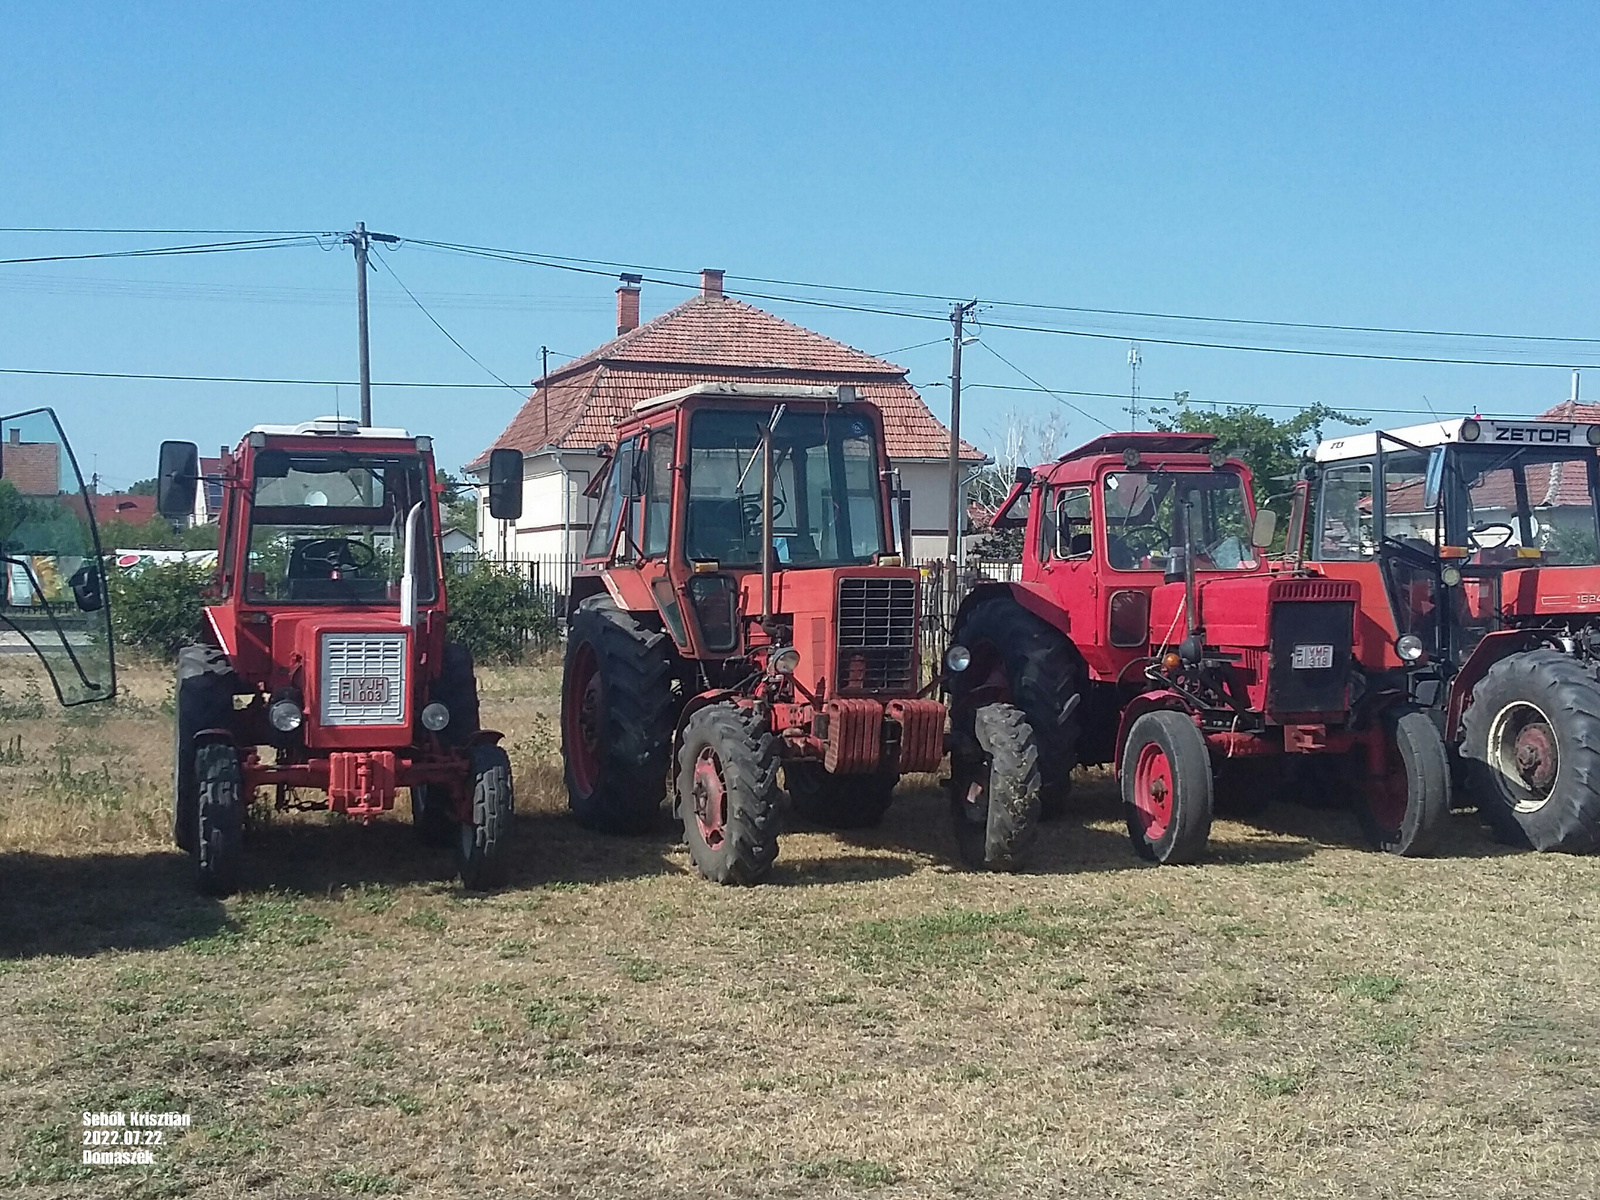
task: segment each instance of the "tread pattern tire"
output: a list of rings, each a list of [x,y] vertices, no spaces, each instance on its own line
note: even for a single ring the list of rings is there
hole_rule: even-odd
[[[508,848],[514,824],[514,791],[509,759],[504,749],[497,745],[478,745],[471,748],[473,820],[469,823],[463,822],[456,829],[457,866],[463,886],[470,891],[487,890],[503,883],[506,876]]]
[[[177,847],[192,854],[196,850],[198,793],[195,736],[204,729],[227,726],[232,716],[232,698],[237,680],[221,650],[215,646],[194,645],[181,648],[177,657],[174,705],[173,802],[172,836]]]
[[[241,793],[241,778],[238,751],[230,744],[214,742],[200,746],[195,756],[197,785],[196,830],[193,854],[198,889],[205,894],[219,898],[231,895],[239,886],[243,845],[245,799]]]
[[[759,882],[769,871],[779,851],[780,797],[776,740],[767,726],[730,704],[713,704],[691,713],[682,735],[676,783],[676,803],[691,859],[703,877],[718,884],[747,885]],[[696,814],[695,777],[698,760],[707,748],[716,754],[727,807],[720,837],[715,845],[708,843]]]
[[[1381,716],[1388,741],[1387,768],[1403,777],[1404,811],[1396,828],[1391,818],[1375,813],[1370,785],[1357,788],[1357,811],[1365,836],[1376,849],[1403,857],[1421,857],[1433,853],[1449,815],[1451,802],[1450,764],[1444,741],[1427,713],[1405,705],[1385,711]]]
[[[1497,836],[1507,843],[1544,851],[1583,853],[1600,848],[1600,683],[1582,663],[1555,650],[1541,649],[1509,656],[1493,664],[1472,691],[1472,702],[1465,712],[1461,750],[1472,797]],[[1493,723],[1504,708],[1520,701],[1535,706],[1548,717],[1559,757],[1556,778],[1544,804],[1521,812],[1504,791],[1498,770],[1490,765],[1488,744]]]
[[[892,802],[899,775],[891,772],[856,775],[831,775],[818,762],[786,763],[783,768],[783,781],[794,812],[807,822],[832,830],[858,830],[878,827]]]
[[[1132,724],[1121,757],[1121,785],[1129,834],[1137,853],[1144,859],[1166,865],[1190,864],[1200,859],[1209,836],[1213,810],[1213,773],[1205,740],[1188,714],[1171,710],[1156,710],[1143,714]],[[1171,769],[1171,813],[1163,832],[1155,839],[1148,838],[1135,801],[1137,765],[1146,746],[1157,746]]]
[[[660,806],[666,794],[676,710],[672,686],[673,646],[665,633],[645,627],[614,606],[608,596],[587,598],[580,604],[570,624],[565,661],[562,700],[562,746],[569,806],[581,826],[603,832],[622,834],[645,833],[658,823]],[[599,712],[592,778],[585,782],[583,768],[575,768],[575,755],[584,752],[573,744],[584,683],[574,673],[591,653],[599,681]]]
[[[1059,815],[1070,793],[1072,771],[1077,764],[1081,726],[1079,708],[1086,691],[1087,669],[1080,654],[1065,635],[1006,595],[982,600],[962,614],[953,639],[973,652],[976,664],[989,652],[1003,664],[1010,692],[1010,702],[1024,714],[1037,740],[1044,817]],[[965,691],[980,682],[971,668],[950,679],[952,717],[958,736],[974,734],[975,705],[963,702]]]
[[[953,756],[950,782],[952,818],[962,859],[971,870],[1014,871],[1023,865],[1035,839],[1042,813],[1039,751],[1034,731],[1021,710],[1009,704],[990,704],[975,711],[974,737],[981,754],[973,755],[970,748]]]

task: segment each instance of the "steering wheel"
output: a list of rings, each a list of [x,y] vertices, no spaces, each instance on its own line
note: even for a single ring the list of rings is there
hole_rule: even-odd
[[[297,548],[298,556],[304,564],[325,567],[330,575],[335,572],[348,570],[358,572],[374,564],[377,559],[376,552],[366,543],[344,538],[323,538],[304,542]]]
[[[1511,524],[1503,522],[1487,522],[1470,528],[1467,532],[1468,539],[1474,550],[1478,551],[1500,549],[1508,545],[1515,535],[1515,529]],[[1490,545],[1483,544],[1479,539],[1479,534],[1486,533],[1495,530],[1504,531],[1504,537],[1497,543]]]
[[[757,495],[743,495],[741,499],[744,518],[747,524],[754,524],[759,523],[761,515],[761,497]],[[773,496],[772,509],[774,520],[786,512],[786,500],[775,492]]]

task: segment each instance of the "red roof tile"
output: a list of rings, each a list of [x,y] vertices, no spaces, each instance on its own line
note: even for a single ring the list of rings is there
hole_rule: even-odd
[[[948,454],[949,435],[906,378],[906,369],[731,298],[697,296],[551,373],[546,388],[535,390],[491,448],[516,448],[528,453],[552,444],[564,449],[587,450],[613,439],[615,426],[637,403],[700,382],[761,382],[779,384],[851,383],[883,412],[888,456],[897,459],[938,458]],[[962,459],[982,462],[985,454],[963,441]],[[487,460],[487,450],[470,466],[477,467]]]

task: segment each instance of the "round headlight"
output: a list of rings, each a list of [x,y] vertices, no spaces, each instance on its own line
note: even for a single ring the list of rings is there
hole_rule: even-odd
[[[1425,650],[1423,642],[1417,635],[1411,634],[1401,635],[1394,646],[1398,655],[1404,662],[1413,663],[1419,661],[1424,657]]]
[[[1587,429],[1587,441],[1592,445],[1600,445],[1600,425],[1590,425]]]
[[[800,661],[800,657],[797,649],[793,647],[785,647],[772,655],[769,661],[770,669],[774,672],[791,676],[797,669]]]
[[[955,673],[964,672],[971,664],[971,653],[968,648],[958,643],[953,645],[949,648],[945,657],[945,662],[948,669]]]
[[[422,725],[431,732],[438,732],[442,730],[450,723],[450,712],[445,704],[438,702],[432,702],[425,706],[421,715]]]
[[[288,733],[296,730],[303,724],[303,714],[299,705],[296,701],[285,699],[277,701],[270,706],[268,715],[270,724],[278,731]]]
[[[1461,582],[1462,577],[1459,569],[1455,567],[1445,567],[1441,573],[1441,580],[1445,587],[1457,587]]]
[[[1463,442],[1474,442],[1480,439],[1481,433],[1481,424],[1475,419],[1465,419],[1460,428],[1460,437]]]

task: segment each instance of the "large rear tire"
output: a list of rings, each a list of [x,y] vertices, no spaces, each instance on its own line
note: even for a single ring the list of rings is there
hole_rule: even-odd
[[[961,858],[970,869],[1012,872],[1022,866],[1036,837],[1041,815],[1039,753],[1033,730],[1020,709],[1008,704],[989,704],[977,709],[974,721],[974,743],[953,751],[950,785],[952,816]]]
[[[173,805],[172,831],[175,844],[181,849],[192,854],[196,846],[198,789],[195,737],[205,729],[227,727],[232,717],[232,698],[237,680],[223,652],[217,647],[197,645],[184,647],[178,653],[174,702]]]
[[[473,801],[471,822],[461,822],[456,829],[457,866],[463,886],[470,891],[487,890],[504,882],[507,867],[506,854],[512,835],[514,816],[514,795],[510,764],[505,750],[497,745],[477,745],[471,751]]]
[[[562,746],[569,806],[580,825],[603,832],[623,834],[646,832],[657,823],[667,784],[675,711],[672,683],[673,648],[665,633],[643,626],[605,597],[591,597],[581,603],[570,624],[564,672],[562,703]]]
[[[1007,701],[1022,711],[1037,740],[1043,816],[1058,815],[1070,794],[1072,769],[1077,765],[1081,723],[1079,707],[1086,690],[1086,665],[1076,649],[1062,632],[1020,606],[1010,595],[996,595],[978,602],[961,615],[953,639],[972,651],[972,666],[950,677],[952,721],[957,736],[975,736],[974,723],[978,707],[992,700]],[[997,665],[1004,671],[1007,695],[993,696],[973,694],[987,683]]]
[[[1208,840],[1213,811],[1212,770],[1204,738],[1188,714],[1170,710],[1156,710],[1140,716],[1131,726],[1121,758],[1122,790],[1129,834],[1137,853],[1146,860],[1164,864],[1191,864],[1201,856]]]
[[[1486,820],[1504,842],[1544,851],[1589,852],[1600,846],[1600,684],[1580,662],[1558,651],[1542,649],[1512,655],[1493,664],[1474,690],[1464,718],[1462,746],[1471,792]]]
[[[767,726],[730,704],[714,704],[691,713],[682,734],[675,798],[691,858],[702,875],[716,884],[755,884],[767,874],[778,853],[779,797],[775,740]]]
[[[1426,712],[1401,706],[1385,711],[1382,718],[1386,737],[1384,771],[1380,776],[1361,779],[1357,794],[1357,812],[1365,837],[1377,850],[1401,856],[1420,857],[1433,853],[1449,815],[1451,794],[1449,760],[1442,737]]]
[[[240,763],[237,750],[230,743],[211,742],[200,746],[195,757],[197,786],[196,821],[193,856],[198,889],[205,894],[218,897],[230,896],[238,888],[242,862],[245,798],[242,794]]]
[[[899,775],[892,772],[851,775],[830,774],[819,762],[791,762],[783,766],[783,781],[795,813],[804,820],[828,829],[845,830],[873,828],[880,824],[892,802]]]

